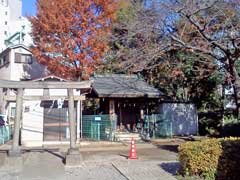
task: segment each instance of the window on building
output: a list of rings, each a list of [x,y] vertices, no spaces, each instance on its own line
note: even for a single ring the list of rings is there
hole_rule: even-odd
[[[5,6],[6,8],[8,5],[8,0],[1,0],[0,3],[1,4]]]
[[[16,115],[16,107],[11,107],[11,111],[10,114],[11,112],[11,117],[15,117]]]
[[[7,25],[7,21],[5,21],[5,25]]]
[[[3,58],[3,65],[7,64],[9,61],[9,55],[7,54],[8,55],[4,55]]]
[[[8,13],[9,12],[5,11],[5,15],[8,15]]]
[[[7,31],[4,31],[4,34],[7,35]]]
[[[0,67],[5,65],[5,64],[9,63],[9,56],[10,55],[6,54],[0,57]]]
[[[28,54],[15,53],[15,63],[22,63],[31,64],[32,62],[32,55]]]

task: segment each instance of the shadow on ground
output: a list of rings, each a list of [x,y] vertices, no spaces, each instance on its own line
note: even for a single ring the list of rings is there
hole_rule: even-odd
[[[22,152],[23,154],[30,153],[34,152],[45,153],[45,152],[50,154],[60,159],[61,159],[62,162],[65,163],[65,156],[64,154],[60,152],[58,148],[54,149],[36,148],[32,148],[30,149],[23,149]],[[0,159],[3,158],[5,158],[7,156],[8,152],[8,150],[0,150]]]
[[[156,145],[158,148],[172,152],[177,153],[178,153],[178,145],[163,145],[160,144]]]
[[[167,172],[175,176],[176,175],[178,170],[179,170],[180,166],[181,165],[177,162],[166,162],[168,163],[163,163],[159,164],[160,167]]]

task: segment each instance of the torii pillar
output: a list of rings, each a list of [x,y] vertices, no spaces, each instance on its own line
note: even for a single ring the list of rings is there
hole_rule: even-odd
[[[17,157],[21,156],[21,149],[19,144],[20,136],[20,124],[22,119],[23,103],[23,97],[24,89],[22,88],[18,88],[17,91],[16,108],[16,115],[14,123],[13,141],[12,147],[11,148],[8,152],[8,155],[11,157]]]
[[[76,139],[77,141],[76,134],[77,134],[76,127],[76,119],[74,113],[74,98],[73,89],[68,89],[68,114],[70,126],[70,147],[66,156],[65,161],[66,165],[69,166],[75,166],[80,165],[82,161],[82,157],[79,150],[76,146]]]

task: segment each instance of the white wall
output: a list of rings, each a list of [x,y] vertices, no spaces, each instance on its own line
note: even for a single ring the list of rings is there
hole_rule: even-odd
[[[35,58],[33,58],[33,63],[31,64],[19,63],[15,63],[15,55],[16,51],[18,53],[27,54],[31,55],[31,52],[21,47],[13,49],[12,49],[8,52],[9,54],[9,61],[11,62],[2,67],[0,67],[0,78],[2,79],[19,81],[25,78],[24,77],[24,76],[28,77],[31,79],[36,79],[46,75],[48,73],[45,66],[41,65],[37,62]]]
[[[10,20],[15,20],[19,18],[20,16],[21,18],[22,12],[22,0],[8,0],[8,2],[10,13]]]
[[[19,81],[23,78],[24,68],[24,64],[20,63],[15,63],[15,52],[17,52],[25,54],[31,54],[30,52],[23,48],[19,48],[15,49],[11,49],[8,53],[9,53],[9,63],[0,68],[0,77],[1,79],[10,80],[14,80]],[[26,64],[25,65],[26,67]]]
[[[1,16],[0,21],[0,52],[2,52],[5,48],[4,41],[7,37],[8,36],[4,34],[5,30],[6,32],[8,28],[8,25],[5,25],[5,21],[9,22],[9,7],[7,1],[8,0],[4,0],[2,4],[2,1],[0,1],[0,18]]]
[[[58,96],[67,96],[68,95],[67,90],[68,89],[50,89],[49,91],[50,95],[55,96],[53,95]],[[80,91],[78,91],[74,89],[73,93],[75,94],[73,95],[80,95]]]
[[[42,146],[43,142],[43,110],[45,110],[41,107],[40,106],[41,101],[28,101],[24,102],[22,127],[21,132],[21,141],[23,145],[28,146]]]
[[[3,0],[3,4],[1,0],[0,1],[0,53],[8,47],[5,44],[5,40],[12,36],[13,35],[17,32],[22,32],[26,34],[23,40],[19,42],[20,41],[16,41],[12,42],[14,43],[13,45],[19,44],[23,44],[29,47],[32,43],[32,39],[30,35],[31,29],[31,24],[28,20],[28,19],[22,16],[22,0]],[[6,32],[7,34],[4,33]]]
[[[31,53],[25,49],[23,48],[15,48],[17,49],[12,49],[10,53],[11,53],[10,58],[11,56],[10,60],[11,70],[11,76],[9,80],[12,80],[19,81],[23,78],[24,72],[24,66],[27,66],[27,64],[20,63],[16,63],[14,62],[15,60],[15,55],[16,51],[18,53],[27,54],[31,55]]]
[[[21,32],[25,34],[22,39],[11,41],[13,44],[11,45],[23,44],[28,47],[32,45],[33,44],[32,39],[30,35],[31,31],[31,25],[30,21],[26,18],[22,16],[20,16],[20,18],[14,21],[11,21],[11,22],[8,27],[7,31],[9,32],[8,37],[10,37],[16,33],[17,32]],[[11,46],[10,44],[9,46]]]
[[[0,78],[6,80],[10,80],[11,78],[11,66],[9,62],[8,64],[2,67],[0,67]]]
[[[41,101],[26,101],[24,102],[23,115],[22,125],[21,140],[22,144],[26,146],[42,146],[43,144],[43,118],[44,108],[40,106]],[[43,90],[41,89],[25,89],[24,94],[25,95],[39,96],[43,95]],[[56,95],[63,96],[67,95],[67,90],[65,89],[50,89],[50,95]],[[74,95],[78,95],[81,93],[78,91],[74,90]],[[76,120],[79,121],[79,119]],[[69,136],[69,134],[66,135]],[[79,134],[79,129],[78,132]]]

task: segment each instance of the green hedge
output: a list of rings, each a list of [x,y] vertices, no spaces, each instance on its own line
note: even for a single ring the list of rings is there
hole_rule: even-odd
[[[179,159],[181,167],[180,171],[183,175],[190,176],[188,175],[204,177],[204,179],[235,180],[240,179],[240,138],[235,138],[217,139],[213,138],[211,139],[206,139],[201,141],[191,142],[184,143],[179,146]]]

